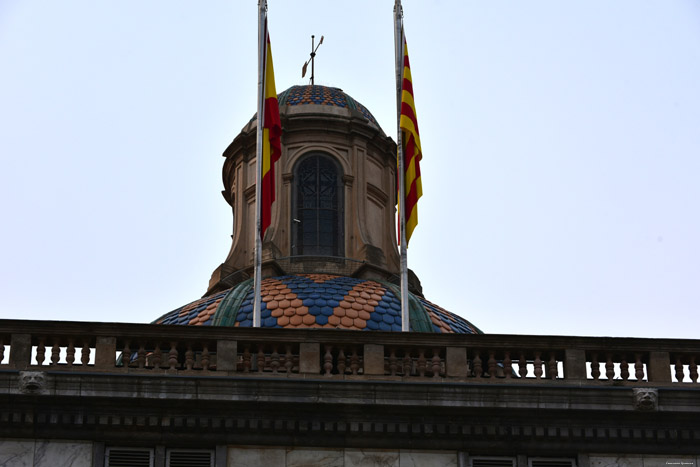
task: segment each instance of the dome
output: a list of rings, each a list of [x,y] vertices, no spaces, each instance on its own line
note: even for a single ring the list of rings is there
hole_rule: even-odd
[[[397,286],[379,281],[327,274],[301,274],[264,278],[261,287],[261,327],[266,328],[324,328],[354,330],[401,331],[401,316],[400,293]],[[247,280],[229,289],[203,298],[176,309],[160,317],[155,323],[181,325],[251,327],[253,310],[253,280]],[[474,334],[482,332],[468,321],[412,293],[409,297],[411,331],[420,332]]]
[[[383,132],[374,116],[366,107],[339,88],[317,85],[295,85],[278,94],[278,102],[281,114],[290,114],[315,112],[330,114],[343,115],[343,109],[346,115],[360,117],[366,121],[367,125]],[[256,112],[248,124],[252,124],[257,118]]]
[[[378,128],[379,126],[375,118],[367,108],[350,96],[338,88],[315,85],[297,85],[289,88],[283,92],[278,97],[279,105],[296,106],[311,104],[340,107],[360,111],[369,122]]]

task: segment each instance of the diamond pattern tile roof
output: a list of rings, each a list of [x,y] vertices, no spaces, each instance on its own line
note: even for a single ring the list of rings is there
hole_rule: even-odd
[[[261,287],[261,326],[267,328],[327,328],[357,330],[401,331],[401,306],[398,289],[392,285],[370,280],[342,276],[319,274],[304,274],[274,277],[263,280]],[[170,312],[155,321],[159,324],[194,325],[210,325],[252,327],[254,291],[250,280],[222,292],[193,302]],[[468,321],[422,298],[411,296],[411,331],[473,334],[482,332]]]

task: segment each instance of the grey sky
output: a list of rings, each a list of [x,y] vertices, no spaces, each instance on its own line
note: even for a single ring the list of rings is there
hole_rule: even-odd
[[[690,0],[650,1],[404,1],[405,21],[424,156],[422,168],[424,196],[419,204],[419,223],[409,248],[409,265],[420,276],[427,298],[467,318],[487,332],[697,338],[700,319],[700,212],[700,3]],[[0,318],[147,322],[204,294],[211,271],[226,257],[230,244],[231,212],[221,196],[221,153],[256,110],[256,1],[1,1],[0,6],[0,206]],[[269,21],[278,92],[302,82],[299,70],[308,56],[311,34],[326,36],[316,63],[316,83],[340,87],[371,110],[388,135],[395,136],[392,1],[367,0],[351,2],[269,0]]]

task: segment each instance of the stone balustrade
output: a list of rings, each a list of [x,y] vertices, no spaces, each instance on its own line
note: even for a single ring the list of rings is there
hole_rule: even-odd
[[[366,332],[312,329],[268,329],[168,326],[164,325],[0,320],[0,370],[67,371],[148,374],[204,374],[211,376],[269,377],[473,382],[492,384],[564,384],[584,381],[589,384],[642,385],[660,386],[699,383],[700,340],[516,335],[453,335],[443,334]]]

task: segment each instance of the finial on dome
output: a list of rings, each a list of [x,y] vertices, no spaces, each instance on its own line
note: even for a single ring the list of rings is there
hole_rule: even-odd
[[[314,47],[314,40],[315,36],[313,35],[311,36],[312,42],[311,51],[310,55],[310,59],[306,61],[302,68],[302,78],[306,77],[305,76],[308,65],[310,61],[312,68],[310,80],[312,85],[314,85],[314,59],[317,51],[320,46],[323,42],[325,36],[322,36],[317,46]]]

